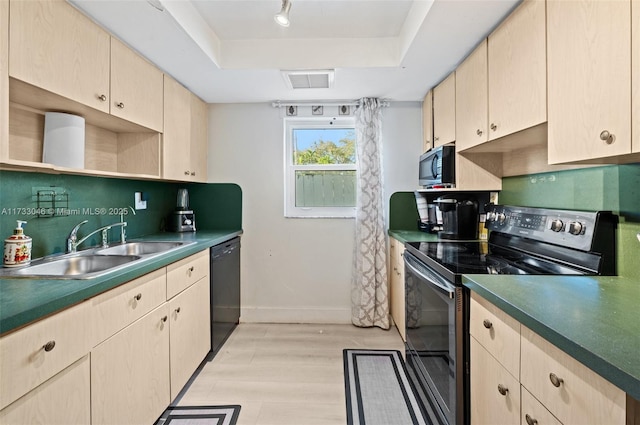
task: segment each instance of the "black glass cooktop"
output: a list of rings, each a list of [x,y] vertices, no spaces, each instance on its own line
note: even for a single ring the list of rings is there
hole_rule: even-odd
[[[485,241],[440,241],[436,242],[409,242],[405,245],[411,253],[428,265],[442,269],[452,274],[507,274],[511,275],[524,274],[582,274],[582,272],[570,267],[504,247],[497,246]]]

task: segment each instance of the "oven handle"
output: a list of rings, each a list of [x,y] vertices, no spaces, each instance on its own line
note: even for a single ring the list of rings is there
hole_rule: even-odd
[[[443,285],[425,274],[411,263],[413,261],[417,262],[412,255],[406,255],[409,253],[405,252],[404,258],[405,266],[409,268],[411,272],[415,274],[420,278],[425,281],[434,286],[449,297],[452,300],[455,296],[455,290]]]

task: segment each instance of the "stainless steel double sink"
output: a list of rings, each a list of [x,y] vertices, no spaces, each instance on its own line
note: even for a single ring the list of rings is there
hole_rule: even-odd
[[[97,248],[89,249],[70,254],[48,257],[34,261],[30,265],[18,268],[7,268],[0,270],[0,278],[31,278],[54,279],[91,279],[124,268],[134,262],[169,252],[196,242],[150,241],[133,241],[104,248]]]

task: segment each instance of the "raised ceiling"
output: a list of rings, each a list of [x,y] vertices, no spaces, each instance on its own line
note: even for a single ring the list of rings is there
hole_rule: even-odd
[[[239,103],[281,100],[339,100],[373,96],[396,101],[417,101],[423,98],[427,90],[445,77],[515,6],[518,0],[293,0],[290,15],[291,24],[287,29],[277,25],[272,17],[280,10],[282,0],[68,0],[74,5],[209,103]],[[311,70],[335,69],[332,88],[292,89],[283,77],[282,70]]]

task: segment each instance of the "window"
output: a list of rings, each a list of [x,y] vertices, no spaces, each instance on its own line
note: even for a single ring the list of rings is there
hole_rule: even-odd
[[[356,160],[354,119],[350,117],[337,119],[328,117],[320,119],[294,119],[290,118],[285,120],[285,217],[355,217],[356,193]]]

